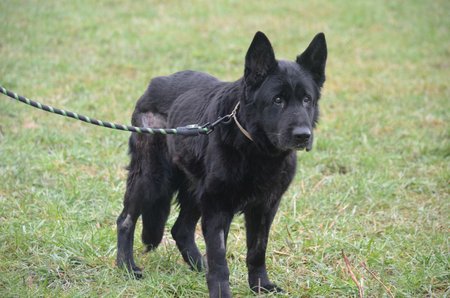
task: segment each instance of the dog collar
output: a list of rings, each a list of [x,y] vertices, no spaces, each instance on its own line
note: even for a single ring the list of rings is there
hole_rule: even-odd
[[[237,111],[240,105],[240,104],[239,100],[238,102],[233,110],[231,114],[233,118],[234,121],[241,132],[250,140],[254,142],[254,141],[251,136],[249,132],[242,126],[238,120],[236,115],[237,113]]]

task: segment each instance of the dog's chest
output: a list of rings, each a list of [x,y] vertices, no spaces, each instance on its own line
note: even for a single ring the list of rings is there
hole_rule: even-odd
[[[295,163],[293,164],[287,160],[277,161],[277,162],[266,160],[251,160],[246,162],[243,162],[239,169],[229,169],[230,173],[229,175],[234,177],[235,186],[229,186],[236,189],[236,196],[245,203],[260,199],[265,200],[269,199],[275,195],[282,193],[289,184],[292,179]]]
[[[222,201],[229,202],[234,211],[238,212],[251,205],[278,199],[288,187],[294,175],[296,164],[296,156],[294,152],[276,158],[272,157],[258,156],[250,153],[246,154],[237,151],[233,148],[229,148],[217,146],[212,149],[207,147],[199,148],[193,142],[172,148],[172,162],[183,172],[190,183],[192,192],[196,194],[197,199],[201,200],[203,196],[223,197]],[[181,145],[175,143],[171,145]]]
[[[223,159],[221,165],[215,168],[210,168],[202,186],[208,192],[216,193],[218,196],[225,195],[227,199],[231,204],[234,211],[239,212],[249,207],[264,204],[269,204],[275,200],[278,200],[285,191],[291,182],[295,172],[295,155],[284,158],[275,159],[271,158],[258,158],[246,156],[234,156]]]

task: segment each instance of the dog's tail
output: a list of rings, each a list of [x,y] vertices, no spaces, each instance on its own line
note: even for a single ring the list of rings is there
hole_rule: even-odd
[[[170,212],[171,200],[174,193],[177,189],[176,179],[172,163],[169,156],[166,140],[166,136],[158,135],[145,135],[132,133],[129,142],[129,152],[131,160],[128,170],[127,191],[125,197],[125,207],[129,210],[136,210],[142,217],[143,228],[142,233],[142,240],[149,250],[156,248],[162,240],[165,224]],[[145,125],[165,125],[165,120],[161,115],[150,113],[140,113],[138,112],[133,115],[138,123]]]

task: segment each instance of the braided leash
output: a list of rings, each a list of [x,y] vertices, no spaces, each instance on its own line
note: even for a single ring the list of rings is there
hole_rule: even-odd
[[[9,97],[18,101],[39,109],[52,113],[82,121],[91,124],[112,129],[133,132],[147,134],[177,135],[192,136],[203,134],[208,134],[212,132],[215,126],[226,119],[228,115],[220,118],[212,124],[208,123],[204,125],[200,126],[198,124],[194,124],[175,128],[159,128],[139,127],[113,123],[92,118],[72,112],[56,108],[34,101],[19,95],[0,86],[0,92]]]

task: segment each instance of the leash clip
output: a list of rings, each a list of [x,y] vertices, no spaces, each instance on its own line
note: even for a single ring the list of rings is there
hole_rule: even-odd
[[[176,130],[178,135],[191,136],[195,136],[201,134],[209,134],[210,132],[207,127],[203,126],[199,126],[198,124],[192,124],[190,125],[185,126],[181,127],[177,127]]]

